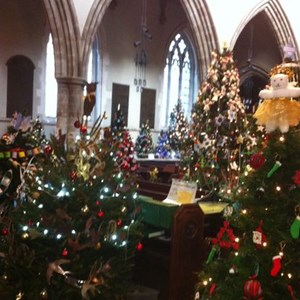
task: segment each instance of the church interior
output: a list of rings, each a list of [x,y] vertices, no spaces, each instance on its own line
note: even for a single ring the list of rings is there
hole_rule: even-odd
[[[124,300],[285,299],[300,300],[299,276],[300,186],[299,136],[300,110],[300,76],[299,53],[300,29],[298,0],[268,0],[120,0],[1,0],[0,5],[0,137],[0,299],[49,300],[87,299]],[[132,265],[130,277],[125,277],[128,265]]]

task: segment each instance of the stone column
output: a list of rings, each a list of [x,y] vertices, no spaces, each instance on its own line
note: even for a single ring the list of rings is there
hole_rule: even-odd
[[[83,88],[86,83],[85,79],[77,78],[70,78],[64,77],[62,78],[57,78],[58,86],[58,92],[57,115],[56,133],[57,137],[60,131],[62,134],[66,134],[66,140],[67,144],[72,144],[76,136],[78,130],[74,126],[74,122],[79,119],[80,122],[81,120],[83,109],[83,103],[82,99],[83,95]]]

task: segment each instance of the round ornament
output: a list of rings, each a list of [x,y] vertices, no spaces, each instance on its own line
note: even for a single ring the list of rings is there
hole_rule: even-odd
[[[297,170],[292,178],[294,183],[297,185],[300,185],[300,170]]]
[[[74,123],[74,127],[76,128],[80,128],[81,126],[81,124],[79,120],[76,120]]]
[[[249,163],[251,167],[252,168],[256,170],[260,168],[264,165],[265,161],[265,156],[264,158],[263,154],[259,153],[256,153],[252,155],[250,159],[250,163]]]
[[[263,293],[261,284],[256,278],[256,276],[250,276],[249,280],[246,281],[244,285],[244,299],[247,300],[261,300],[264,298],[262,297]]]
[[[53,151],[53,150],[51,146],[50,145],[46,145],[44,149],[44,153],[48,154],[49,156]]]
[[[86,134],[87,132],[87,127],[86,126],[82,126],[80,127],[80,131],[82,134]]]
[[[1,232],[2,236],[6,236],[8,234],[8,230],[5,226],[4,228],[2,228]]]

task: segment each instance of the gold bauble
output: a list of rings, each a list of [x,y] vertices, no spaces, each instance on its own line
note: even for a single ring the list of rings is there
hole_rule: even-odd
[[[101,243],[99,242],[97,242],[95,246],[95,249],[99,250],[101,247]]]
[[[33,191],[32,198],[34,199],[38,199],[40,196],[40,192],[36,191],[34,193]]]

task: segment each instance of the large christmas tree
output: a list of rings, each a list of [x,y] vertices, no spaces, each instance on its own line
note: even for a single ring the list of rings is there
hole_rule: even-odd
[[[184,159],[188,173],[191,179],[198,182],[199,186],[209,191],[215,191],[228,197],[235,186],[239,185],[239,179],[245,168],[249,154],[253,141],[250,137],[247,127],[248,121],[245,112],[244,106],[239,95],[239,75],[233,58],[232,51],[224,47],[223,52],[213,51],[211,64],[208,70],[207,78],[203,83],[192,111],[191,130],[194,141],[194,146]]]
[[[254,116],[259,124],[266,127],[267,134],[261,149],[254,154],[250,160],[251,170],[244,183],[233,197],[235,201],[235,207],[233,215],[228,217],[218,234],[210,240],[211,249],[204,268],[199,277],[199,283],[195,299],[222,299],[226,300],[245,299],[263,299],[267,300],[282,299],[300,299],[300,251],[300,161],[299,157],[300,145],[299,115],[300,103],[290,98],[292,94],[296,97],[300,95],[300,89],[289,85],[286,75],[278,75],[273,74],[271,78],[271,88],[263,90],[259,95],[264,99]],[[275,87],[279,81],[279,88]]]
[[[152,152],[153,152],[154,149],[152,137],[149,124],[149,123],[148,119],[145,123],[143,123],[138,136],[135,143],[135,150],[137,154],[137,156],[141,158],[146,157],[148,157],[148,154]]]
[[[5,185],[0,187],[6,195],[5,206],[1,205],[0,265],[1,263],[0,294],[2,299],[73,299],[122,299],[126,293],[126,288],[131,277],[132,260],[140,237],[139,224],[136,220],[136,183],[119,161],[115,145],[111,134],[103,134],[101,127],[102,115],[96,122],[91,130],[83,133],[72,147],[66,147],[63,137],[52,137],[48,144],[37,154],[31,153],[31,158],[24,163],[17,162],[22,184],[18,185],[18,192],[6,194]],[[2,177],[1,183],[7,182],[8,175]]]

